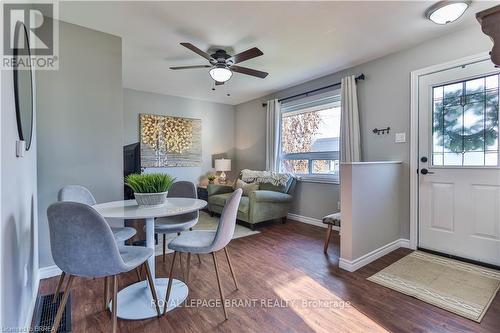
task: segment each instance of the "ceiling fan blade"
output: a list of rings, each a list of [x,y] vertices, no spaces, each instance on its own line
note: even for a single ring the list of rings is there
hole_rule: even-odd
[[[203,51],[190,43],[188,43],[184,42],[179,44],[187,48],[201,56],[210,61],[212,58],[209,54]]]
[[[231,57],[229,60],[232,60],[234,64],[235,64],[254,58],[263,55],[262,51],[256,47],[250,49],[237,54]]]
[[[200,68],[209,68],[213,66],[205,65],[195,65],[193,66],[184,66],[170,67],[170,69],[175,70],[191,69]]]
[[[215,85],[224,85],[224,82],[215,81]]]
[[[245,67],[238,66],[232,65],[234,66],[230,66],[230,70],[243,74],[249,75],[261,78],[265,78],[269,73],[252,69]]]

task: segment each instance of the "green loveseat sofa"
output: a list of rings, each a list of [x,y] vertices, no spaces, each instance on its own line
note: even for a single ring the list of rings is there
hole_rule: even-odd
[[[269,183],[261,183],[258,190],[250,192],[248,196],[242,195],[237,215],[238,220],[248,223],[251,229],[254,230],[256,224],[265,221],[281,218],[284,223],[293,198],[291,194],[294,188],[296,182],[295,178],[290,178],[286,184],[282,186],[276,186]],[[233,191],[232,185],[208,184],[208,208],[211,214],[216,213],[220,214],[227,200]]]

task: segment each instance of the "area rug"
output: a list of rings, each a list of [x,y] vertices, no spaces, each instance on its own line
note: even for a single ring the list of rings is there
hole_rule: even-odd
[[[208,212],[200,211],[199,219],[198,222],[193,229],[196,230],[216,230],[219,222],[219,217],[217,216],[211,217]],[[244,237],[260,233],[259,231],[253,231],[246,227],[236,224],[235,231],[233,237],[233,239]],[[158,244],[155,250],[155,255],[162,255],[163,252],[162,247],[162,236],[159,237]],[[167,237],[167,245],[170,240],[176,237],[176,234],[168,234]],[[167,249],[167,253],[173,252]]]
[[[418,251],[415,251],[370,277],[368,280],[413,297],[477,322],[481,321],[500,287],[500,271],[484,268],[479,266]]]

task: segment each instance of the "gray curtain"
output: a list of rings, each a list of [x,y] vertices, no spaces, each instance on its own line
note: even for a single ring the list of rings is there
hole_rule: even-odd
[[[267,119],[266,142],[266,171],[279,171],[279,161],[280,139],[281,113],[281,103],[276,99],[267,102]]]
[[[345,77],[341,79],[341,117],[340,140],[340,162],[357,162],[361,161],[361,150],[360,131],[357,94],[355,75]]]

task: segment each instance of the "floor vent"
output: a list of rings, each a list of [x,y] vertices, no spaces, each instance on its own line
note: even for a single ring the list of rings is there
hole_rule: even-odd
[[[49,332],[52,327],[63,293],[60,293],[57,298],[56,302],[52,303],[53,294],[46,295],[38,297],[37,304],[35,309],[34,318],[34,323],[33,332]],[[71,332],[71,295],[69,295],[59,327],[57,333],[64,333]]]

